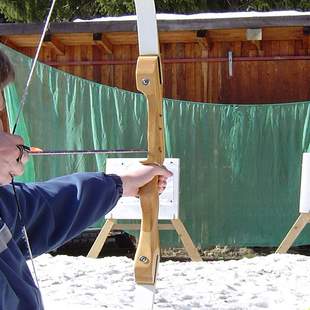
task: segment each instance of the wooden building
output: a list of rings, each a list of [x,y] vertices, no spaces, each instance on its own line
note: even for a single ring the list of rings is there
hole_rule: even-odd
[[[164,96],[169,98],[203,102],[249,104],[278,103],[310,100],[310,13],[287,12],[255,13],[201,14],[181,18],[177,16],[169,19],[158,19],[164,75]],[[138,54],[136,26],[136,22],[132,17],[125,18],[103,19],[99,21],[61,23],[51,23],[40,56],[40,61],[75,75],[104,84],[136,92],[135,79],[135,65]],[[0,24],[0,41],[10,47],[29,56],[34,55],[44,24]]]

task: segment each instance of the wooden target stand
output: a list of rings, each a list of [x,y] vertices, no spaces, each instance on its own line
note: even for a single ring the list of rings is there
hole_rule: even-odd
[[[285,237],[276,251],[276,253],[286,253],[307,224],[310,223],[310,153],[303,153],[302,167],[301,182],[300,199],[299,210],[300,214],[299,216]]]
[[[184,247],[192,261],[198,262],[203,260],[200,255],[184,225],[179,218],[179,159],[171,158],[165,160],[164,164],[169,170],[173,172],[173,177],[169,178],[166,189],[160,197],[159,218],[160,221],[170,221],[167,223],[159,223],[158,226],[159,230],[175,230],[183,244]],[[141,220],[141,212],[139,199],[132,197],[122,197],[118,202],[115,208],[105,216],[106,221],[90,250],[86,257],[97,258],[109,234],[113,230],[140,230],[140,224],[134,224],[118,223],[118,220]],[[106,169],[106,173],[113,173],[117,174],[122,172],[126,169],[135,165],[144,159],[134,158],[113,158],[111,159],[107,159]]]

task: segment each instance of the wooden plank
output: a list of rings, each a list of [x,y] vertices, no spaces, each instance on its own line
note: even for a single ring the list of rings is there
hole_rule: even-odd
[[[209,39],[213,42],[230,41],[246,41],[246,29],[226,29],[224,30],[212,30],[208,31],[208,35]]]
[[[180,219],[173,219],[175,220],[171,220],[171,221],[181,240],[188,254],[192,261],[198,262],[202,262],[202,259],[199,253],[185,227],[181,221]]]
[[[259,63],[257,62],[247,62],[247,72],[248,76],[247,77],[248,87],[244,85],[244,96],[242,99],[242,103],[246,104],[249,102],[254,102],[256,99],[257,95],[260,91],[261,89],[261,85],[258,85],[258,73]],[[248,48],[248,53],[247,53],[249,57],[253,57],[258,56],[258,45],[250,41],[248,41],[247,43],[246,41]]]
[[[83,60],[92,61],[93,59],[93,46],[86,46],[84,50],[84,55],[82,51],[82,58]],[[93,77],[93,72],[94,66],[84,66],[86,70],[85,75],[83,73],[83,77],[86,79],[91,81],[94,80]]]
[[[282,88],[283,86],[283,78],[285,78],[281,73],[283,66],[277,62],[272,62],[273,68],[272,75],[271,77],[272,81],[277,81],[277,85],[275,88],[275,84],[273,85],[272,90],[272,98],[278,102],[284,102],[282,98],[283,92],[283,90],[286,94],[287,90]],[[272,56],[277,56],[280,52],[280,41],[271,41],[272,51]]]
[[[114,68],[114,84],[113,86],[121,88],[123,88],[123,65],[115,65]],[[117,59],[124,59],[124,51],[122,47],[120,46],[114,46],[114,57]]]
[[[57,40],[70,46],[85,45],[94,45],[98,44],[97,40],[93,41],[93,33],[57,33],[52,36]],[[111,50],[111,45],[137,45],[138,41],[137,38],[137,34],[134,32],[120,32],[118,33],[104,33],[105,42],[102,42],[109,48],[106,50]],[[196,31],[189,31],[187,32],[171,32],[159,33],[159,39],[161,43],[189,43],[196,42]],[[33,47],[37,46],[40,36],[38,35],[11,35],[6,37],[14,44],[21,47]]]
[[[232,69],[232,76],[229,76],[229,70],[228,53],[232,51],[233,59],[234,59],[235,56],[232,42],[223,42],[218,46],[220,46],[221,52],[221,56],[227,58],[227,61],[223,63],[221,70],[221,74],[223,82],[222,85],[223,85],[221,89],[221,99],[224,103],[229,102],[229,98],[231,95],[231,91],[233,83],[236,81],[236,74],[235,69],[236,65],[233,60]]]
[[[93,41],[95,44],[96,45],[103,49],[103,51],[109,54],[112,54],[113,52],[113,46],[111,42],[107,38],[104,34],[100,33],[96,33],[94,34],[93,35]]]
[[[132,45],[136,45],[138,44],[138,40],[137,33],[135,32],[117,32],[113,33],[110,32],[106,33],[105,34],[106,38],[114,45],[121,45],[125,44],[126,45],[130,44]]]
[[[19,48],[15,43],[11,41],[11,39],[5,36],[0,36],[0,42],[13,49],[18,50]]]
[[[113,228],[113,227],[116,222],[116,220],[110,219],[108,219],[105,223],[100,231],[100,232],[90,250],[87,255],[87,257],[93,258],[97,258],[98,257],[103,246],[110,232]]]
[[[225,71],[223,73],[223,68],[224,66],[226,71],[227,70],[228,66],[228,61],[224,62],[221,62],[217,63],[217,73],[218,81],[217,98],[215,102],[223,102],[223,91],[222,93],[223,87],[223,82],[227,76],[226,73],[224,76],[223,74]],[[217,57],[226,57],[228,60],[228,56],[227,51],[223,50],[222,45],[223,47],[223,43],[220,42],[219,47],[218,54],[217,52]]]
[[[303,38],[303,27],[273,27],[269,28],[263,28],[263,40],[299,40]]]
[[[70,57],[69,55],[70,60],[82,60],[82,54],[83,46],[74,46],[69,50],[70,52]],[[69,67],[69,71],[70,73],[80,77],[83,77],[83,71],[84,66],[82,66],[78,65],[80,66],[75,66],[71,68]]]
[[[24,47],[25,48],[21,48],[17,49],[20,50],[18,51],[29,57],[34,57],[35,51],[35,49],[34,48]]]
[[[291,78],[292,87],[295,92],[294,91],[295,98],[297,97],[298,98],[302,101],[308,101],[310,97],[310,87],[309,89],[310,81],[310,76],[309,72],[310,68],[310,64],[309,61],[300,61],[295,64],[294,68],[295,72],[293,71],[292,75],[289,76],[296,76],[296,80]],[[298,87],[295,86],[298,85]]]
[[[205,63],[201,63],[201,84],[202,90],[201,94],[202,96],[201,101],[204,102],[208,102],[208,96],[209,92],[208,91],[209,73],[209,63],[207,62],[203,62]],[[204,57],[208,57],[209,55],[210,49],[206,50],[205,49],[201,51],[201,56]]]
[[[54,34],[53,37],[66,44],[72,46],[85,44],[83,45],[90,45],[94,44],[92,38],[92,33],[80,33],[64,34],[58,33],[60,34]],[[40,38],[40,35],[32,34],[34,35],[12,35],[7,37],[18,46],[23,47],[33,47],[37,46]]]
[[[56,36],[53,36],[49,34],[47,36],[46,34],[43,42],[43,46],[49,47],[55,50],[56,53],[60,55],[64,55],[65,50],[65,46],[64,45]]]
[[[308,34],[304,35],[304,36],[302,40],[303,40],[303,46],[305,49],[307,55],[309,55],[310,53],[310,35]],[[310,30],[310,27],[309,28]]]
[[[172,67],[172,77],[171,84],[172,94],[172,98],[179,99],[178,89],[180,88],[180,78],[178,75],[178,71],[179,69],[178,64],[173,64]],[[176,58],[177,56],[178,58],[177,51],[177,44],[172,44],[172,57]]]
[[[57,60],[61,62],[69,61],[70,59],[70,51],[72,48],[73,47],[65,46],[65,50],[64,55],[59,55],[57,56]],[[56,68],[58,69],[66,72],[70,72],[70,70],[69,66],[60,66],[58,67]]]
[[[198,102],[202,102],[204,101],[203,94],[204,89],[203,87],[204,83],[203,76],[203,63],[195,63],[194,66],[196,67],[194,67],[196,78],[195,76],[196,81],[195,90],[195,97],[193,100]],[[203,54],[204,51],[208,51],[204,48],[197,48],[197,46],[194,46],[193,48],[194,56],[195,58],[199,58],[204,57]]]
[[[58,33],[53,35],[57,36],[56,37],[67,45],[71,46],[80,45],[90,45],[94,44],[93,41],[93,34],[91,33]]]
[[[176,70],[173,81],[173,89],[176,92],[173,94],[175,99],[178,99],[183,100],[187,98],[186,93],[186,82],[187,78],[186,77],[186,64],[182,63],[178,63],[180,64],[176,64]],[[175,58],[181,58],[185,57],[185,44],[177,43],[175,46]],[[174,86],[175,84],[176,86],[175,88]]]
[[[276,86],[274,82],[273,84],[274,79],[275,63],[273,62],[263,62],[260,66],[260,70],[262,70],[263,76],[262,80],[264,87],[263,97],[262,98],[261,103],[270,103],[275,102],[274,99],[274,95],[273,91]],[[265,41],[264,44],[264,50],[265,56],[272,56],[273,49],[272,46],[272,41]]]
[[[221,102],[221,85],[222,81],[221,70],[221,64],[219,63],[213,62],[215,63],[209,63],[208,90],[208,98],[207,102],[214,103]],[[220,42],[214,42],[213,47],[210,54],[210,57],[222,57],[222,50],[221,48],[222,46]],[[226,65],[226,63],[223,64]]]
[[[101,82],[102,84],[114,86],[115,84],[114,75],[115,77],[114,66],[112,65],[104,65],[99,67],[101,67]],[[102,54],[102,59],[113,60],[114,58],[114,54],[111,55],[107,54]],[[134,81],[133,82],[134,84]]]
[[[196,31],[176,31],[174,32],[160,32],[159,35],[159,39],[161,43],[192,43],[197,41],[196,36]]]
[[[47,47],[42,47],[43,56],[42,57],[42,62],[48,62],[52,60],[52,49]]]
[[[247,104],[249,102],[255,102],[260,103],[260,99],[259,97],[261,92],[263,92],[262,85],[258,83],[260,71],[260,64],[257,60],[256,62],[248,62],[249,64],[249,89],[247,89],[246,96],[244,99],[243,103]],[[250,48],[249,54],[250,56],[252,52],[253,54],[258,56],[258,50],[255,45],[255,50],[251,49]],[[253,44],[252,47],[254,46]]]
[[[17,35],[7,36],[7,37],[11,42],[17,46],[22,47],[34,47],[38,45],[40,39],[40,35],[39,34],[27,35],[23,35],[19,34],[21,35]]]
[[[240,63],[236,62],[233,61],[233,76],[229,81],[229,87],[230,85],[229,93],[225,99],[227,103],[238,103],[239,101],[239,90],[242,85],[241,85],[243,78],[243,72]],[[244,42],[238,41],[240,42],[234,42],[233,45],[233,53],[234,57],[240,57],[242,54],[242,47],[245,42]]]
[[[276,27],[274,28],[263,28],[263,40],[302,40],[304,36],[303,31],[303,27]],[[208,41],[213,42],[221,42],[246,41],[246,29],[217,29],[213,30],[208,30],[208,38],[206,42],[208,45]],[[104,33],[103,47],[107,49],[107,51],[111,52],[111,45],[137,45],[137,36],[136,32],[108,32]],[[93,33],[82,33],[55,33],[51,36],[63,44],[72,46],[79,45],[95,45],[101,43],[93,40]],[[173,31],[171,32],[159,32],[159,38],[161,43],[190,43],[197,42],[197,31]],[[23,35],[25,34],[17,34],[15,35],[8,35],[6,36],[14,45],[24,47],[33,47],[37,46],[40,36],[37,34]]]
[[[135,85],[130,78],[132,78],[130,74],[132,65],[128,64],[126,64],[122,66],[122,73],[123,71],[122,78],[122,88],[126,90],[132,90],[134,85],[134,88],[136,88]],[[122,55],[122,59],[126,60],[127,59],[131,57],[131,46],[129,45],[127,45],[122,47],[123,52]]]
[[[280,63],[277,63],[278,84],[278,92],[276,92],[277,98],[276,98],[278,102],[287,102],[288,99],[293,97],[292,95],[294,94],[295,90],[294,84],[295,82],[292,78],[288,79],[289,75],[290,77],[290,72],[295,69],[291,66],[295,66],[294,62],[288,61],[284,61]],[[277,54],[285,56],[288,55],[289,51],[289,41],[279,41],[279,49]]]
[[[164,90],[164,97],[171,98],[173,98],[172,89],[172,81],[173,73],[175,65],[173,64],[163,64],[163,76],[164,82],[163,80]],[[173,44],[164,44],[161,49],[162,57],[163,58],[168,58],[172,57],[173,51]]]
[[[140,230],[141,228],[141,224],[136,224],[118,223],[120,224],[115,224],[113,227],[113,229],[118,230],[127,230],[125,231],[132,230]],[[162,224],[164,223],[159,223],[158,226],[159,230],[174,230],[174,226],[170,223]]]
[[[129,72],[128,81],[129,85],[128,86],[128,90],[135,92],[136,92],[135,76],[136,70],[136,62],[133,64],[129,65]],[[138,46],[132,45],[130,45],[130,48],[131,54],[129,57],[132,59],[137,59],[139,55]]]
[[[196,99],[196,95],[197,77],[195,71],[195,64],[193,63],[189,63],[185,65],[185,94],[183,94],[183,99],[186,98],[191,101],[195,101]],[[184,56],[186,57],[193,58],[194,56],[195,44],[185,44]]]
[[[93,66],[93,80],[98,83],[101,83],[101,66]],[[93,55],[92,57],[95,61],[103,59],[102,55],[106,53],[103,53],[101,48],[96,46],[94,46],[93,49]]]
[[[301,213],[285,237],[276,251],[277,254],[286,253],[292,245],[303,229],[308,222],[309,224],[310,218],[310,213]]]
[[[296,54],[300,56],[308,54],[307,53],[307,48],[305,48],[303,40],[297,40],[295,41],[296,47]]]

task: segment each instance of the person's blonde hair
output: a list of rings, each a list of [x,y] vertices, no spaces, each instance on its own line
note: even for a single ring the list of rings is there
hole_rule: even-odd
[[[15,72],[12,64],[8,57],[4,52],[0,50],[0,88],[2,89],[15,79]]]

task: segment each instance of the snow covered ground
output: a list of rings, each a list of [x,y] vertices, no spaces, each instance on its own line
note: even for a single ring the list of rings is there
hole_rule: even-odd
[[[274,254],[267,256],[235,261],[201,262],[168,262],[160,263],[154,309],[161,309],[194,310],[198,309],[237,310],[262,310],[266,309],[277,310],[310,310],[310,257],[299,255],[285,254],[279,255]],[[134,297],[135,285],[133,275],[133,261],[125,257],[109,257],[98,259],[91,259],[83,257],[55,256],[43,255],[35,260],[36,267],[45,304],[46,310],[61,310],[134,309]]]

